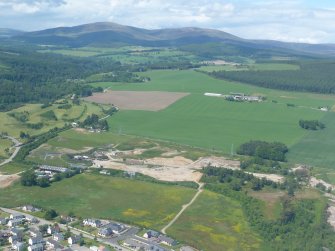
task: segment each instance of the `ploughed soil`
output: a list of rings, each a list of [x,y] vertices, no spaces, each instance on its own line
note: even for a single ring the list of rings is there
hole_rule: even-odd
[[[154,111],[158,111],[166,108],[180,99],[190,94],[188,93],[171,92],[149,91],[108,91],[103,93],[95,93],[91,96],[84,99],[87,101],[94,102],[102,104],[112,104],[116,106],[122,110],[137,110]]]

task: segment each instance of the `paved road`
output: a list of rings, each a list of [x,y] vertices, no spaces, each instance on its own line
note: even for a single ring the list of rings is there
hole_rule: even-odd
[[[83,231],[78,229],[73,228],[63,224],[58,224],[61,229],[66,231],[69,227],[71,231],[71,232],[77,235],[82,234],[84,238],[94,239],[96,236]],[[119,245],[115,239],[115,241],[106,239],[97,238],[97,241],[104,244],[109,245],[116,249],[117,250],[124,251],[128,251],[131,249],[128,249]],[[18,213],[22,214],[26,216],[32,216],[32,215],[15,210],[11,209],[3,208],[0,207],[1,210],[10,214],[14,213]],[[52,225],[55,223],[38,217],[34,217],[37,218],[39,221],[40,222],[36,225],[43,225],[45,224]]]
[[[182,209],[180,211],[169,224],[164,227],[161,231],[164,234],[166,234],[166,230],[174,224],[175,222],[189,206],[191,206],[197,198],[203,191],[203,189],[204,183],[197,183],[199,184],[198,191],[189,203],[182,206]]]
[[[21,148],[21,142],[20,142],[16,139],[13,137],[9,136],[5,136],[5,138],[10,139],[14,144],[15,150],[11,156],[8,159],[4,160],[1,164],[0,162],[0,166],[2,166],[11,162],[15,157]]]

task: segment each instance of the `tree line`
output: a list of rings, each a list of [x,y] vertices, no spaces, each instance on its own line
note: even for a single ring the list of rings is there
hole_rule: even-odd
[[[247,83],[258,86],[268,88],[292,91],[300,91],[332,94],[330,93],[335,93],[335,75],[333,74],[335,70],[335,62],[325,62],[315,61],[313,62],[300,62],[300,70],[287,70],[281,71],[277,70],[263,71],[240,71],[236,72],[232,71],[218,71],[211,73],[211,75],[218,78]]]
[[[321,130],[325,128],[325,124],[317,120],[299,120],[299,126],[304,129],[309,130],[317,130],[321,129]]]
[[[276,161],[285,161],[286,159],[285,155],[288,151],[288,149],[286,145],[282,143],[278,142],[273,142],[271,143],[263,141],[256,140],[252,140],[239,146],[238,150],[237,148],[237,153],[241,155],[255,156],[264,159]]]

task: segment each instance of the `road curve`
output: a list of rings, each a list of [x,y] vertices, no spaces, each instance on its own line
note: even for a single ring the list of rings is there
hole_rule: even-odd
[[[169,224],[164,227],[161,231],[164,234],[166,234],[166,230],[174,224],[175,222],[189,206],[191,206],[197,198],[203,191],[203,189],[204,183],[198,183],[199,185],[198,190],[197,192],[189,203],[182,206],[182,208],[179,212],[174,218],[175,219],[171,220]]]
[[[15,157],[18,153],[21,148],[21,142],[20,142],[16,139],[13,137],[9,136],[5,136],[5,138],[10,139],[14,144],[15,150],[9,158],[5,160],[1,163],[0,162],[0,166],[2,166],[11,162],[12,162]]]

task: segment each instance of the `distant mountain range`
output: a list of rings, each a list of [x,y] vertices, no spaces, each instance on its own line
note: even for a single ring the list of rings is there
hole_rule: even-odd
[[[25,32],[21,31],[12,29],[3,28],[0,28],[0,38],[8,38],[19,35],[23,34]]]
[[[189,27],[185,28],[159,29],[151,30],[122,25],[114,23],[104,22],[68,27],[62,27],[32,32],[24,32],[7,29],[0,29],[0,36],[35,44],[66,46],[76,47],[91,46],[137,45],[158,47],[165,46],[178,46],[205,44],[212,43],[223,43],[239,51],[244,50],[268,50],[280,52],[287,51],[293,53],[301,53],[325,55],[335,55],[335,44],[315,44],[293,43],[265,40],[250,40],[241,38],[219,30],[196,28]]]

